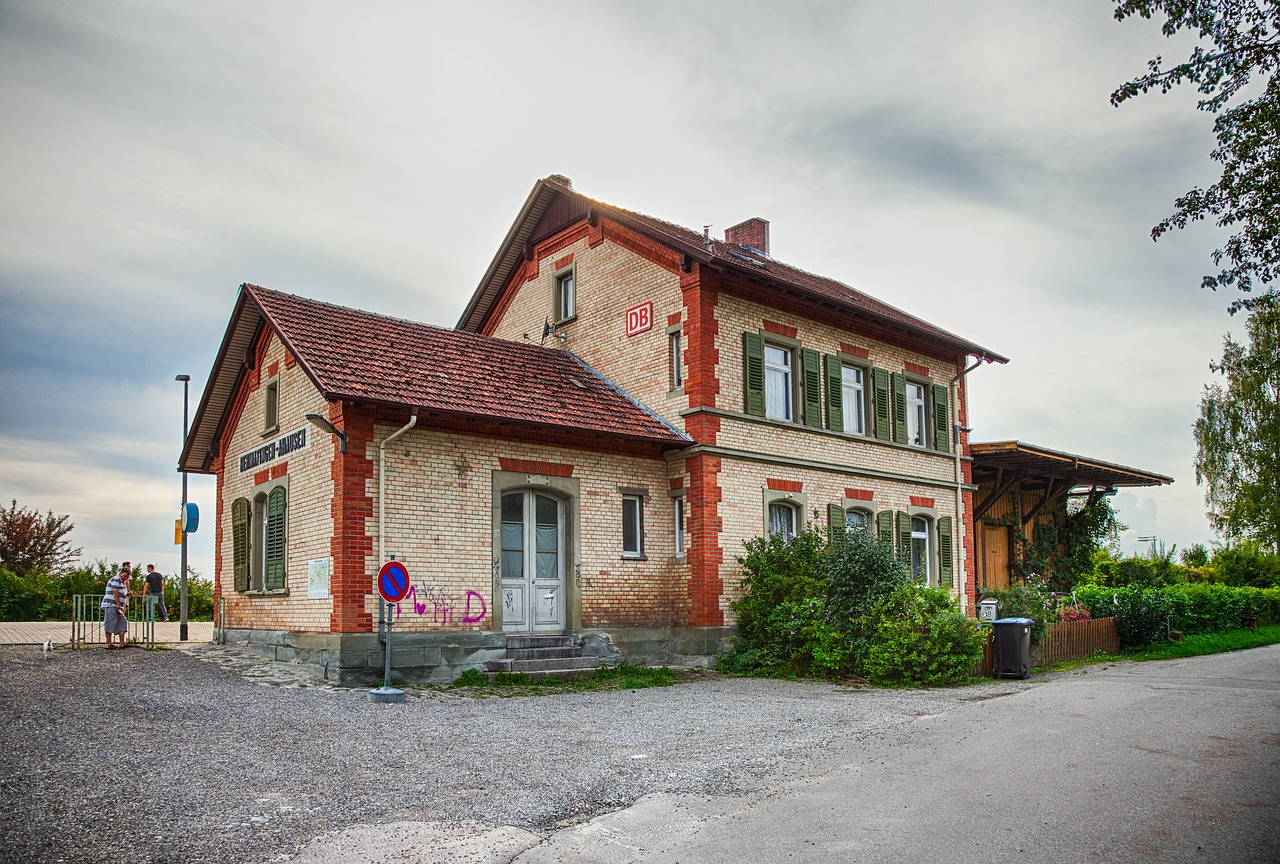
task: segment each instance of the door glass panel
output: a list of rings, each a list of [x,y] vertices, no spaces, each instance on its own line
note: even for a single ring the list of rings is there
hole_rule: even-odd
[[[502,552],[502,579],[523,579],[524,549],[524,495],[517,493],[502,496],[502,521],[501,530]]]
[[[535,577],[539,579],[554,579],[558,577],[559,539],[559,504],[556,500],[539,494],[535,499],[536,522],[535,540],[536,560],[536,570]]]

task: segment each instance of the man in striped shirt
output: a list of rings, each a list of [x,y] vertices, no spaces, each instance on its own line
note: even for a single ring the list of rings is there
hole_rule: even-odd
[[[131,573],[130,562],[123,562],[120,571],[108,581],[101,605],[103,612],[103,627],[106,634],[107,649],[125,648],[127,625],[126,615],[128,596],[128,583]],[[119,638],[119,645],[114,644],[117,634]]]

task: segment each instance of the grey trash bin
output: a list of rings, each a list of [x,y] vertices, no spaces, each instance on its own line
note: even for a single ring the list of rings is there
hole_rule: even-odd
[[[1003,618],[994,621],[992,674],[996,677],[1014,677],[1025,679],[1029,677],[1031,632],[1034,621],[1028,618]]]

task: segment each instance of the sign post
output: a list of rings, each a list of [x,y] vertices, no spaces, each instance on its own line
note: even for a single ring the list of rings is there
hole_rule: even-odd
[[[391,634],[393,617],[392,608],[407,596],[409,588],[409,575],[407,569],[403,564],[396,562],[393,557],[380,568],[377,582],[379,592],[385,602],[386,618],[385,623],[385,667],[383,685],[368,692],[368,697],[371,702],[392,703],[403,703],[405,696],[404,691],[391,686]]]

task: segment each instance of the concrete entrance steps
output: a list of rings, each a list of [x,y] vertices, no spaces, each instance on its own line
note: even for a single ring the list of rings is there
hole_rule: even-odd
[[[604,665],[604,658],[583,656],[582,648],[567,636],[508,636],[506,642],[506,658],[486,661],[486,670],[491,674],[499,672],[522,673],[532,678],[556,677],[563,678],[584,674]]]

